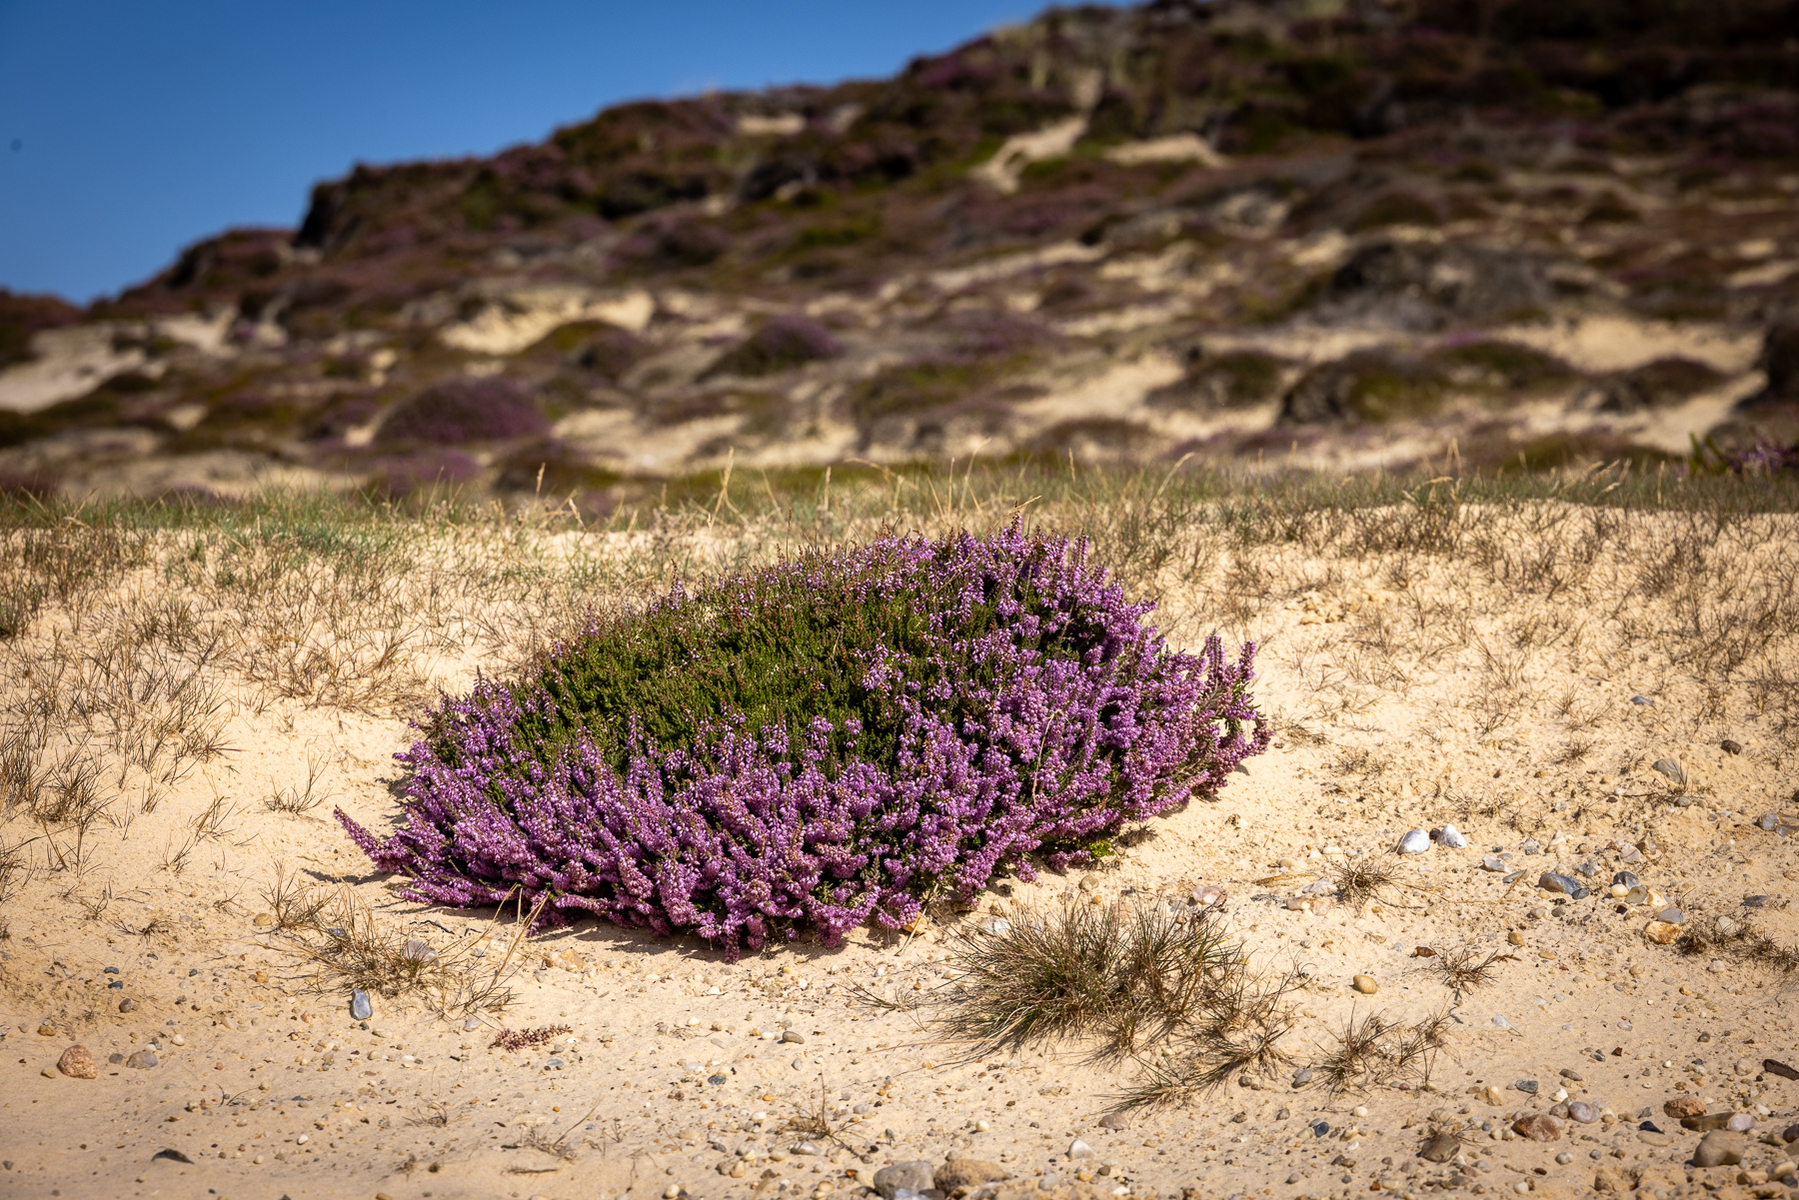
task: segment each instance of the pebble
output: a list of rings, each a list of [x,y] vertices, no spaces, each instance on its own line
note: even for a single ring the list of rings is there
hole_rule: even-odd
[[[1749,908],[1762,908],[1772,903],[1772,897],[1767,895],[1752,895],[1744,898],[1741,906]]]
[[[137,1069],[150,1069],[159,1065],[159,1060],[153,1051],[145,1049],[134,1052],[126,1058],[125,1065],[130,1068]]]
[[[1461,1149],[1461,1143],[1458,1137],[1452,1133],[1442,1132],[1430,1138],[1419,1152],[1419,1157],[1434,1163],[1450,1162]]]
[[[369,998],[365,992],[359,989],[354,989],[352,995],[350,1009],[353,1020],[362,1021],[372,1019],[372,1008]]]
[[[1314,1074],[1307,1068],[1300,1068],[1295,1071],[1292,1081],[1293,1087],[1301,1087],[1311,1083]]]
[[[1589,894],[1586,888],[1572,877],[1552,872],[1545,872],[1539,878],[1538,887],[1546,891],[1567,895],[1573,898],[1583,898]]]
[[[1315,1139],[1322,1139],[1328,1135],[1331,1129],[1330,1125],[1325,1121],[1320,1118],[1309,1123],[1309,1127]]]
[[[1789,1126],[1782,1132],[1780,1136],[1784,1142],[1788,1143],[1799,1142],[1799,1122]]]
[[[136,999],[127,997],[120,1000],[118,1006],[119,1013],[129,1013],[135,1010],[139,1005]]]
[[[1692,1162],[1695,1167],[1703,1168],[1738,1165],[1742,1162],[1746,1152],[1745,1142],[1741,1134],[1721,1130],[1707,1133],[1701,1140],[1693,1153]]]
[[[1401,837],[1396,847],[1397,853],[1414,855],[1426,853],[1431,847],[1431,839],[1429,834],[1426,830],[1419,828],[1414,828]]]
[[[1441,845],[1451,849],[1461,849],[1467,846],[1467,838],[1451,823],[1437,832],[1437,839]]]
[[[1638,694],[1631,697],[1629,703],[1639,706],[1653,706],[1655,702],[1654,700],[1645,696]]]
[[[1739,927],[1738,923],[1729,917],[1720,915],[1715,921],[1716,930],[1720,936],[1728,937],[1734,934]]]
[[[1085,1140],[1077,1139],[1071,1143],[1067,1152],[1068,1158],[1072,1160],[1080,1160],[1094,1157],[1096,1152]]]
[[[480,1028],[482,1024],[481,1018],[471,1016],[465,1019],[462,1028],[464,1032],[471,1032]]]
[[[1679,927],[1671,923],[1657,920],[1647,923],[1643,935],[1651,942],[1664,945],[1672,943],[1679,932]]]
[[[1727,738],[1720,741],[1720,749],[1729,754],[1734,755],[1740,755],[1743,750],[1742,744],[1732,739]]]
[[[1533,1095],[1537,1094],[1539,1090],[1539,1086],[1538,1081],[1531,1079],[1520,1079],[1514,1082],[1514,1086],[1518,1091]]]
[[[895,1194],[902,1190],[912,1193],[920,1193],[933,1186],[933,1164],[925,1160],[913,1160],[887,1166],[875,1172],[872,1186],[886,1200],[895,1200]]]
[[[1529,855],[1534,855],[1539,853],[1541,848],[1539,842],[1533,838],[1526,838],[1519,846],[1519,851],[1524,854]]]
[[[1663,1106],[1664,1115],[1677,1120],[1701,1116],[1705,1113],[1705,1104],[1696,1097],[1690,1096],[1679,1096],[1666,1101]]]
[[[1511,1029],[1515,1028],[1511,1022],[1502,1014],[1495,1014],[1492,1019],[1492,1023],[1497,1027],[1504,1029]]]
[[[1512,1126],[1513,1131],[1520,1136],[1534,1141],[1545,1142],[1560,1140],[1563,1130],[1562,1122],[1557,1118],[1545,1113],[1527,1115],[1515,1121]]]
[[[1578,1123],[1587,1124],[1597,1123],[1600,1119],[1602,1111],[1598,1105],[1585,1101],[1576,1100],[1568,1103],[1569,1117]]]
[[[1555,1160],[1558,1164],[1563,1165],[1571,1164],[1574,1160],[1573,1154],[1566,1151],[1557,1154]]]
[[[1370,976],[1363,974],[1357,974],[1353,980],[1353,986],[1357,992],[1369,995],[1375,994],[1379,991],[1377,981]]]
[[[1731,1116],[1726,1124],[1726,1129],[1735,1132],[1747,1132],[1752,1130],[1755,1125],[1754,1117],[1748,1113],[1736,1113]]]
[[[1100,1118],[1099,1123],[1101,1127],[1114,1131],[1123,1131],[1129,1128],[1129,1121],[1121,1113],[1108,1113]]]
[[[1575,1082],[1584,1082],[1584,1076],[1577,1070],[1570,1068],[1563,1068],[1558,1073],[1560,1077]]]
[[[93,1056],[84,1045],[77,1043],[68,1047],[60,1057],[57,1066],[62,1074],[73,1078],[94,1079],[98,1078],[98,1068]]]
[[[1487,855],[1482,858],[1482,868],[1488,871],[1497,873],[1506,871],[1506,863],[1496,855]]]
[[[275,923],[275,918],[272,914],[266,913],[259,913],[253,919],[253,925],[259,928],[267,928],[272,927]]]
[[[782,1032],[779,1041],[786,1044],[805,1044],[804,1036],[793,1030],[789,1029]]]
[[[1496,1106],[1502,1106],[1507,1102],[1504,1094],[1496,1085],[1487,1085],[1482,1094],[1484,1100],[1489,1104]]]

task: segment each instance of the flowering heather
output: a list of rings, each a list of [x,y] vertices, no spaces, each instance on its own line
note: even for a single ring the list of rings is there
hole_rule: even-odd
[[[828,946],[866,920],[898,928],[939,895],[969,900],[1002,870],[1033,879],[1039,862],[1057,870],[1090,861],[1122,827],[1219,789],[1238,762],[1265,749],[1270,735],[1249,694],[1253,644],[1230,659],[1216,636],[1195,656],[1172,652],[1145,619],[1153,604],[1132,604],[1086,557],[1086,546],[1027,535],[1017,523],[993,537],[891,538],[848,553],[817,554],[696,593],[677,588],[637,618],[594,623],[523,679],[487,682],[434,710],[403,762],[412,770],[402,827],[384,841],[338,813],[350,835],[381,869],[409,876],[410,898],[459,906],[496,904],[519,888],[530,902],[547,895],[544,918],[563,923],[584,909],[619,924],[702,935],[732,955],[813,929]]]

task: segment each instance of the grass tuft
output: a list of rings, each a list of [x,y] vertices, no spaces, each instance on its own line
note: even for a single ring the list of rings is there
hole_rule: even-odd
[[[1370,855],[1364,855],[1333,862],[1328,866],[1328,875],[1343,901],[1354,906],[1359,915],[1369,903],[1385,899],[1384,890],[1397,882],[1398,875],[1392,866]]]
[[[1447,1013],[1439,1013],[1413,1025],[1404,1025],[1377,1014],[1349,1018],[1335,1048],[1326,1056],[1315,1070],[1330,1091],[1365,1090],[1403,1080],[1427,1082],[1435,1055],[1446,1043]]]

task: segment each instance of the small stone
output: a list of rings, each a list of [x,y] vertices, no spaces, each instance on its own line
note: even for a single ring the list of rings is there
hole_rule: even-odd
[[[1049,1173],[1039,1178],[1038,1189],[1045,1192],[1053,1192],[1060,1184],[1060,1178],[1057,1174]]]
[[[267,928],[272,927],[275,923],[275,918],[272,914],[266,913],[259,913],[253,919],[253,925],[258,928]]]
[[[1297,1087],[1302,1087],[1310,1083],[1313,1077],[1313,1073],[1308,1068],[1300,1068],[1295,1071],[1292,1081],[1292,1086]]]
[[[1668,1117],[1678,1120],[1700,1116],[1705,1113],[1705,1106],[1698,1098],[1691,1096],[1679,1096],[1666,1101],[1663,1106],[1663,1111]]]
[[[1678,925],[1683,924],[1685,919],[1683,911],[1675,906],[1669,905],[1656,914],[1656,920],[1669,925]]]
[[[1357,992],[1368,995],[1376,994],[1379,990],[1377,981],[1369,975],[1359,974],[1353,978],[1353,986]]]
[[[1436,840],[1445,847],[1451,849],[1461,849],[1467,846],[1467,838],[1453,825],[1446,825],[1436,832]]]
[[[353,989],[350,1008],[352,1019],[359,1021],[372,1019],[372,1007],[369,998],[365,992],[359,989]]]
[[[1507,937],[1508,944],[1515,946],[1524,946],[1525,940],[1521,932],[1517,930],[1510,930]]]
[[[1670,1145],[1673,1139],[1669,1135],[1658,1130],[1639,1130],[1636,1135],[1637,1140],[1645,1144],[1658,1147]]]
[[[1569,1165],[1574,1161],[1574,1157],[1572,1153],[1564,1151],[1557,1154],[1555,1161],[1560,1165]]]
[[[1631,696],[1629,703],[1639,706],[1654,706],[1655,700],[1639,694]]]
[[[1741,903],[1743,907],[1752,908],[1763,908],[1773,903],[1773,897],[1766,895],[1752,895],[1744,898]]]
[[[1434,1163],[1445,1163],[1454,1158],[1461,1148],[1460,1140],[1455,1134],[1441,1131],[1429,1139],[1419,1151],[1419,1157]]]
[[[1539,853],[1541,849],[1540,844],[1535,838],[1526,838],[1519,846],[1519,852],[1528,855],[1534,855]]]
[[[1561,1078],[1576,1082],[1584,1082],[1584,1076],[1577,1070],[1570,1068],[1563,1068],[1558,1073]]]
[[[1545,872],[1539,878],[1538,887],[1546,891],[1572,896],[1585,891],[1579,882],[1568,876],[1552,872]]]
[[[933,1164],[925,1160],[913,1160],[887,1166],[875,1172],[872,1185],[884,1200],[895,1200],[895,1193],[902,1190],[913,1193],[920,1193],[933,1186]]]
[[[1113,1112],[1103,1115],[1098,1122],[1101,1127],[1114,1131],[1123,1131],[1129,1129],[1129,1121],[1120,1113]]]
[[[1649,922],[1644,929],[1644,937],[1652,943],[1664,945],[1672,943],[1679,933],[1679,927],[1670,923],[1658,920]]]
[[[1693,1131],[1704,1132],[1726,1128],[1732,1114],[1721,1112],[1719,1113],[1704,1113],[1683,1118],[1681,1122],[1683,1127]]]
[[[1496,873],[1503,872],[1507,869],[1504,861],[1495,855],[1488,855],[1483,857],[1482,862],[1483,869]]]
[[[1520,1136],[1534,1141],[1545,1142],[1559,1140],[1562,1136],[1563,1126],[1560,1120],[1545,1113],[1526,1115],[1515,1121],[1512,1126],[1513,1131]]]
[[[1506,1104],[1506,1098],[1503,1092],[1495,1085],[1488,1085],[1483,1089],[1482,1097],[1489,1105],[1500,1106]]]
[[[477,1017],[471,1016],[466,1018],[462,1026],[463,1032],[471,1032],[480,1028],[483,1022]]]
[[[805,1044],[805,1038],[796,1031],[790,1029],[783,1031],[780,1037],[781,1042],[787,1044]]]
[[[1783,1141],[1789,1144],[1799,1141],[1799,1123],[1794,1123],[1783,1130],[1780,1136]]]
[[[1601,1117],[1602,1111],[1598,1105],[1585,1101],[1576,1100],[1568,1103],[1569,1118],[1579,1123],[1586,1124],[1597,1123]]]
[[[60,1057],[57,1066],[62,1074],[73,1078],[94,1079],[98,1077],[97,1065],[92,1055],[85,1046],[77,1043],[68,1047]]]
[[[1425,829],[1414,828],[1402,836],[1396,847],[1396,851],[1401,854],[1414,855],[1426,853],[1431,847],[1431,837]]]
[[[1009,1178],[1009,1172],[998,1164],[974,1158],[958,1157],[937,1168],[934,1174],[934,1183],[936,1188],[947,1195],[961,1188],[972,1187]]]
[[[1745,1157],[1746,1147],[1742,1134],[1720,1130],[1706,1133],[1692,1154],[1692,1164],[1696,1167],[1704,1168],[1739,1165]]]
[[[1518,1091],[1533,1095],[1537,1094],[1539,1090],[1539,1086],[1538,1081],[1531,1079],[1520,1079],[1514,1082],[1514,1086]]]
[[[1737,922],[1730,917],[1721,915],[1715,919],[1715,926],[1719,936],[1730,937],[1738,930],[1739,926]]]
[[[159,1060],[153,1051],[146,1049],[134,1052],[126,1058],[125,1065],[130,1068],[137,1069],[150,1069],[159,1065]]]
[[[1322,1139],[1328,1135],[1331,1129],[1330,1125],[1325,1121],[1321,1119],[1317,1119],[1309,1123],[1308,1127],[1312,1133],[1315,1139]]]
[[[1732,755],[1740,755],[1743,750],[1742,744],[1732,739],[1727,738],[1720,741],[1720,748],[1725,752]]]
[[[1754,1117],[1748,1113],[1737,1113],[1730,1116],[1725,1126],[1727,1130],[1735,1132],[1748,1132],[1754,1129],[1755,1123]]]
[[[136,1010],[140,1003],[134,998],[127,997],[120,1000],[118,1006],[119,1013],[129,1013]]]
[[[1677,786],[1685,786],[1688,782],[1686,773],[1678,762],[1669,758],[1662,758],[1657,760],[1652,764],[1652,768]]]
[[[1077,1139],[1071,1143],[1067,1152],[1068,1158],[1072,1160],[1080,1160],[1094,1157],[1096,1153],[1094,1149],[1083,1140]]]

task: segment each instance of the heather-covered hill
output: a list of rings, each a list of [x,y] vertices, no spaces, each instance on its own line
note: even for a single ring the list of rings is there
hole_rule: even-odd
[[[1088,459],[1214,457],[1353,467],[1457,457],[1465,464],[1544,466],[1587,458],[1667,459],[1709,433],[1722,450],[1799,437],[1794,358],[1799,352],[1799,6],[1789,0],[1726,3],[1497,0],[1410,3],[1226,0],[1055,10],[879,80],[624,105],[489,159],[366,167],[317,186],[299,230],[235,230],[189,248],[158,277],[75,318],[45,299],[4,297],[0,325],[0,473],[31,486],[236,489],[255,479],[340,479],[397,492],[438,481],[550,494],[601,510],[664,480],[737,463],[773,469],[983,455]]]

